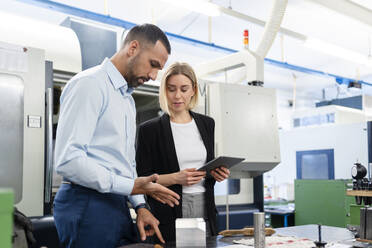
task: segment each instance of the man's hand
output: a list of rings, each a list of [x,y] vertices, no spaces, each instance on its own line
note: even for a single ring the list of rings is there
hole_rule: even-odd
[[[177,171],[176,177],[176,183],[184,186],[189,186],[197,183],[201,181],[200,180],[206,176],[206,172],[204,171],[198,171],[194,168],[188,168],[190,169],[185,169],[178,172]]]
[[[139,208],[137,212],[137,219],[136,221],[138,229],[140,233],[141,239],[142,241],[146,240],[147,235],[148,236],[153,236],[155,232],[159,240],[163,243],[165,243],[165,242],[159,229],[158,226],[160,222],[145,208]],[[146,225],[148,228],[145,229]]]
[[[176,205],[180,205],[178,201],[181,197],[176,193],[161,185],[157,183],[155,183],[158,179],[159,176],[157,174],[153,174],[153,175],[146,177],[140,177],[136,178],[134,184],[133,189],[131,195],[140,194],[144,194],[148,195],[157,200],[172,207],[176,204]]]
[[[216,168],[209,173],[214,177],[214,179],[219,182],[220,182],[224,180],[229,177],[230,173],[229,169],[226,168],[222,166],[221,166],[217,168]]]

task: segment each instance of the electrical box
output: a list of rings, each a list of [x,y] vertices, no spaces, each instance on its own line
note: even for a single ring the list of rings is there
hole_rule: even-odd
[[[355,197],[349,196],[346,195],[347,185],[351,180],[338,179],[340,180],[295,180],[295,226],[299,225],[316,224],[320,223],[323,225],[341,227],[346,227],[347,224],[350,224],[350,205],[355,203]]]
[[[231,168],[231,178],[248,178],[260,175],[265,172],[270,170],[280,163],[280,155],[278,131],[276,103],[276,94],[275,89],[253,86],[217,83],[219,84],[208,84],[208,99],[207,106],[208,114],[215,119],[215,152],[216,156],[228,156],[245,158],[245,161]]]

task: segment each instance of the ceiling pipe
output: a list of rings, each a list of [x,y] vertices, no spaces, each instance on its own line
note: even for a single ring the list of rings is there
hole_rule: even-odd
[[[269,20],[266,24],[265,27],[264,32],[260,41],[258,47],[255,52],[259,57],[265,58],[273,43],[275,39],[276,35],[280,28],[285,12],[288,1],[289,0],[275,0],[272,7],[270,16]]]
[[[85,10],[67,5],[55,2],[48,0],[17,0],[17,1],[48,9],[71,15],[77,16],[83,18],[100,22],[129,29],[136,25],[136,24],[116,18]],[[286,63],[266,58],[264,58],[265,63],[283,68],[313,75],[321,76],[326,77],[331,77],[335,78],[336,82],[340,84],[345,84],[351,82],[357,81],[362,84],[372,86],[372,83],[370,83],[360,80],[353,79],[341,76],[307,68]],[[166,32],[167,36],[171,39],[175,39],[182,42],[196,46],[220,51],[224,53],[234,53],[239,52],[236,50],[216,45],[213,43],[209,43],[194,39],[172,33]]]

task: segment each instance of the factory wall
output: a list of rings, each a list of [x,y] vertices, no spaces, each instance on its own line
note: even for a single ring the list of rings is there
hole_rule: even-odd
[[[293,184],[296,177],[296,151],[301,151],[325,149],[334,149],[334,167],[335,179],[351,179],[350,173],[352,165],[357,161],[366,166],[368,165],[368,156],[367,123],[363,123],[345,124],[344,125],[330,124],[323,126],[299,128],[295,128],[291,130],[280,130],[279,134],[281,154],[281,163],[271,171],[265,174],[266,194],[270,194],[271,198],[283,198],[289,200],[293,200]],[[268,188],[270,192],[267,192]]]

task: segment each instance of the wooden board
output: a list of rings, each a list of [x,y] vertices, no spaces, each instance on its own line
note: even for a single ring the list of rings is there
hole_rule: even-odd
[[[359,196],[372,197],[372,191],[360,190],[347,190],[346,193],[346,195],[351,196]]]
[[[356,238],[357,241],[362,242],[372,243],[372,240],[368,240],[364,239]]]

